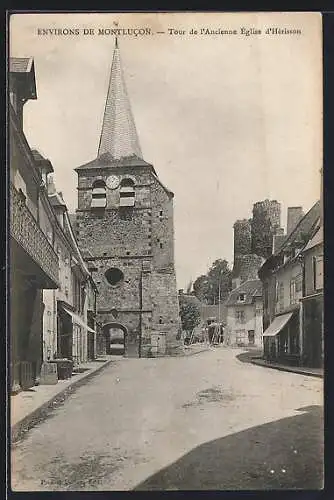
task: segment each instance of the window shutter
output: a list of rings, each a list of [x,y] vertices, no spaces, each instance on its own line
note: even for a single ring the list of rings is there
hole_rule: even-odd
[[[315,289],[320,291],[323,287],[323,256],[321,255],[316,257],[315,258]]]

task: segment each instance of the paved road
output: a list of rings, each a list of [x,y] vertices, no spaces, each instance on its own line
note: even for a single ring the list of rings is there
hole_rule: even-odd
[[[313,488],[322,487],[322,379],[278,371],[240,362],[235,356],[242,351],[219,348],[186,358],[138,359],[118,359],[76,392],[46,420],[30,431],[24,440],[16,444],[12,453],[12,488],[16,491],[58,490],[134,490]]]

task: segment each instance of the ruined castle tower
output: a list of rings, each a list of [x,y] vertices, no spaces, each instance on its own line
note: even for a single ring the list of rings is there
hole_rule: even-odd
[[[142,154],[126,88],[118,45],[116,40],[97,158],[75,169],[78,175],[78,208],[76,212],[76,230],[79,244],[91,269],[99,292],[97,302],[98,320],[102,323],[108,353],[117,347],[128,356],[139,356],[173,354],[181,344],[177,339],[179,328],[178,301],[174,262],[173,194],[159,179],[153,165],[145,161]]]
[[[253,280],[258,279],[258,270],[261,266],[264,260],[262,257],[251,253],[252,244],[251,225],[251,220],[245,219],[237,220],[234,225],[234,260],[232,274],[232,287],[233,289],[237,287],[247,280]]]
[[[273,237],[278,234],[281,234],[281,204],[275,200],[270,200],[266,199],[266,200],[258,202],[253,205],[252,232],[252,253],[267,258],[272,254],[273,248]]]
[[[237,220],[234,225],[234,260],[232,274],[232,288],[236,288],[245,281],[258,279],[258,271],[265,259],[269,257],[282,239],[284,231],[281,227],[281,205],[275,200],[265,200],[257,202],[253,205],[253,219],[247,219]],[[292,227],[301,216],[302,211],[301,207],[293,207],[290,211],[290,224]]]
[[[233,227],[234,229],[234,257],[241,255],[246,255],[251,253],[251,220],[246,219],[236,220]]]

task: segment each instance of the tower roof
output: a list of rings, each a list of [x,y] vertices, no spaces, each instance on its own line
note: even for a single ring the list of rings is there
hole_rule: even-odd
[[[102,127],[98,151],[98,156],[108,153],[115,159],[133,157],[142,158],[142,154],[131,108],[121,63],[119,47],[116,39],[110,75],[109,84],[105,107]]]

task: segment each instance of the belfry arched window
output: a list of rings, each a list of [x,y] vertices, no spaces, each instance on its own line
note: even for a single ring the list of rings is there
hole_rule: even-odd
[[[135,184],[133,180],[129,178],[126,178],[121,181],[120,188],[120,207],[133,207],[135,203],[135,190],[134,188]]]
[[[106,207],[106,185],[104,181],[102,180],[98,180],[93,183],[92,191],[92,195],[91,208],[102,208]]]

